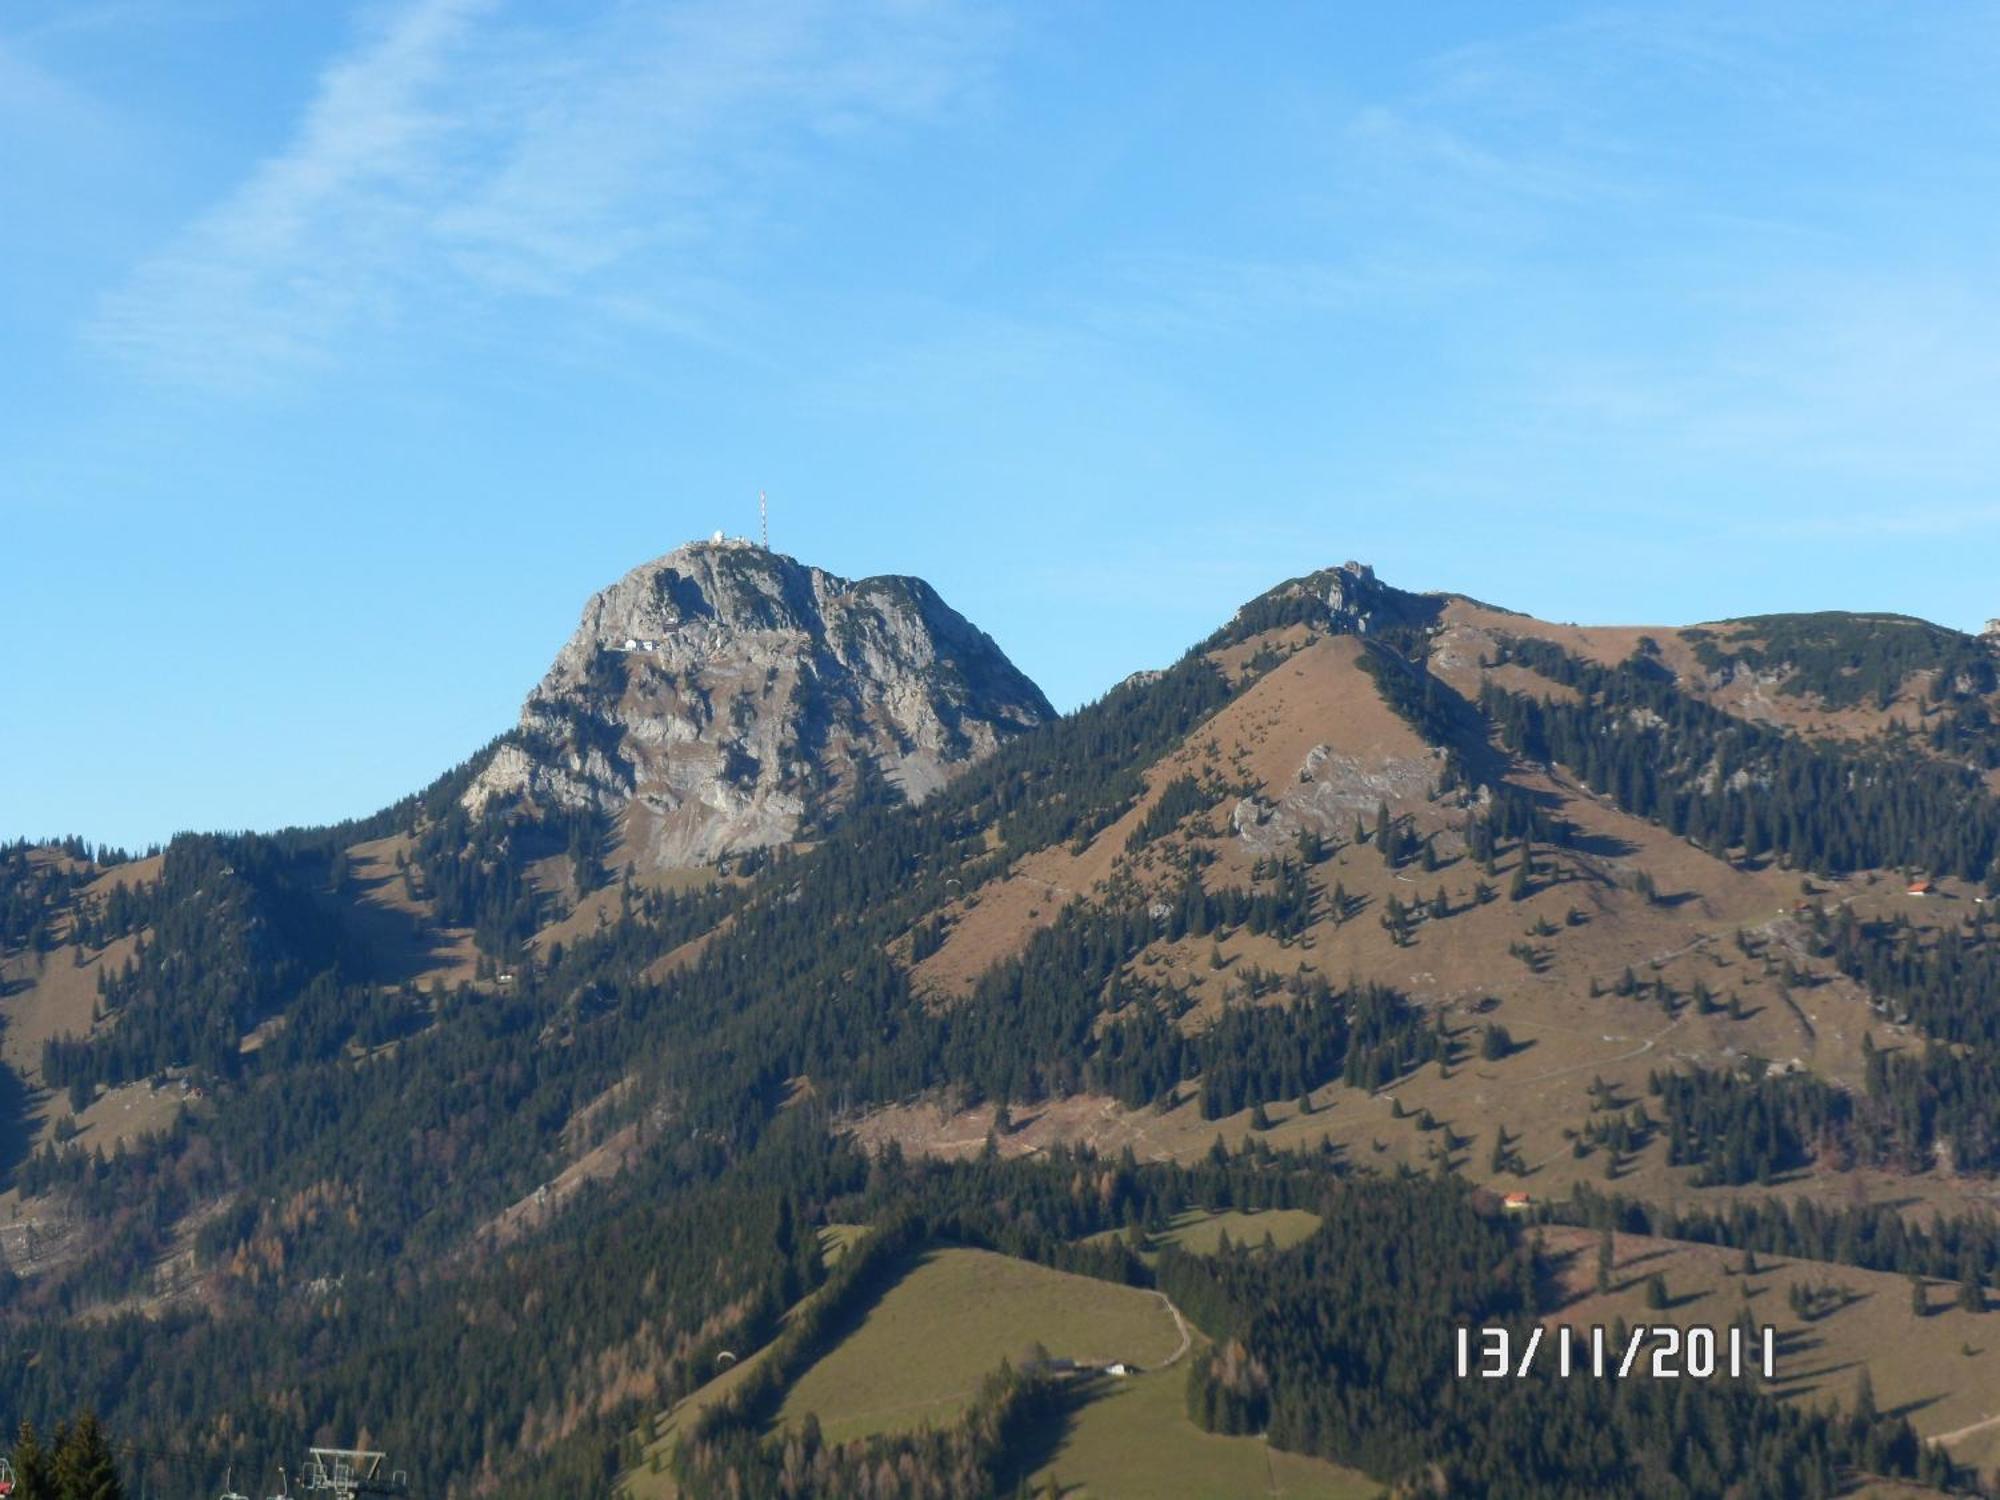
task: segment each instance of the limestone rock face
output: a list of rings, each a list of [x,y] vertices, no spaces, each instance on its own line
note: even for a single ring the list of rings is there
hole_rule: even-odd
[[[1416,757],[1388,756],[1362,757],[1337,751],[1325,743],[1314,744],[1285,790],[1272,801],[1253,795],[1240,798],[1231,810],[1231,830],[1258,856],[1287,857],[1295,852],[1300,833],[1308,831],[1338,839],[1358,821],[1372,822],[1378,808],[1385,804],[1396,810],[1423,808],[1430,802],[1445,765],[1444,750],[1434,748]],[[1438,853],[1450,856],[1463,850],[1464,839],[1454,826],[1444,822],[1434,831]],[[1490,792],[1483,786],[1473,806],[1490,802]]]
[[[917,578],[890,576],[848,581],[745,541],[695,542],[635,569],[587,602],[580,625],[525,704],[515,742],[503,745],[464,796],[471,812],[518,802],[543,813],[596,809],[622,821],[625,850],[646,867],[690,866],[811,834],[849,805],[861,787],[877,780],[914,803],[1011,736],[1054,716],[1047,699],[992,642]]]

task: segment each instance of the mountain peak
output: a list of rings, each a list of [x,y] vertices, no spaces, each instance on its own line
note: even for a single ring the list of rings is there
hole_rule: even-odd
[[[1047,699],[990,640],[919,578],[891,575],[849,580],[745,540],[718,536],[684,545],[634,569],[587,601],[578,627],[525,704],[519,730],[468,790],[465,804],[477,813],[512,800],[546,811],[594,810],[623,821],[627,852],[644,865],[698,864],[809,834],[846,806],[864,781],[876,775],[913,803],[1013,734],[1054,716]]]
[[[1387,627],[1428,624],[1436,619],[1448,598],[1442,594],[1415,594],[1381,582],[1371,565],[1351,560],[1336,567],[1325,568],[1284,581],[1243,605],[1209,644],[1226,644],[1295,624],[1308,624],[1338,633],[1363,635]]]

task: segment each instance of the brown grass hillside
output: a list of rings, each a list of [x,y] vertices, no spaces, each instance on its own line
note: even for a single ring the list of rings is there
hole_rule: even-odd
[[[1312,638],[1293,628],[1230,648],[1237,661],[1260,649],[1292,653],[1145,772],[1146,795],[1081,851],[1042,850],[949,911],[945,946],[916,969],[918,981],[940,997],[965,994],[987,966],[1020,949],[1070,901],[1103,902],[1169,886],[1187,849],[1204,853],[1208,884],[1247,883],[1260,857],[1292,854],[1300,826],[1325,827],[1334,850],[1312,873],[1319,915],[1296,941],[1246,931],[1151,945],[1131,965],[1136,974],[1182,988],[1198,1001],[1182,1025],[1197,1030],[1228,1000],[1245,998],[1245,975],[1316,971],[1337,985],[1381,981],[1438,1014],[1467,1045],[1456,1067],[1427,1066],[1375,1097],[1334,1085],[1317,1091],[1305,1116],[1291,1102],[1269,1105],[1272,1145],[1335,1143],[1357,1164],[1433,1168],[1442,1153],[1474,1180],[1487,1180],[1494,1133],[1503,1127],[1526,1170],[1495,1185],[1560,1198],[1581,1180],[1671,1203],[1727,1194],[1665,1164],[1659,1142],[1612,1165],[1600,1150],[1576,1156],[1571,1137],[1593,1117],[1587,1090],[1599,1078],[1629,1107],[1646,1099],[1649,1074],[1682,1066],[1806,1069],[1846,1088],[1861,1084],[1864,1035],[1883,1050],[1920,1044],[1871,1007],[1871,997],[1813,952],[1808,929],[1815,910],[1946,923],[1970,907],[1966,890],[1913,904],[1893,875],[1805,881],[1796,871],[1724,861],[1588,792],[1559,769],[1506,766],[1506,778],[1579,832],[1573,848],[1538,850],[1528,895],[1507,899],[1519,856],[1510,850],[1490,873],[1469,859],[1456,832],[1464,811],[1437,794],[1442,759],[1385,705],[1352,637]],[[1075,1098],[1014,1110],[1016,1130],[996,1144],[1010,1154],[1069,1140],[1184,1160],[1249,1132],[1248,1116],[1203,1121],[1187,1089],[1178,1108],[1128,1110],[1107,1099]],[[1618,660],[1647,635],[1693,655],[1672,631],[1561,628],[1455,601],[1434,646],[1440,674],[1475,692],[1482,630],[1536,633],[1602,660]],[[993,1110],[917,1100],[851,1122],[860,1140],[955,1156],[984,1148]],[[1436,869],[1390,868],[1370,842],[1354,842],[1353,823],[1372,824],[1378,805],[1433,839]],[[1136,852],[1127,843],[1170,782],[1186,775],[1217,790],[1208,809]],[[1380,920],[1390,900],[1430,902],[1442,891],[1451,915],[1421,921],[1400,947]],[[1912,1192],[1923,1203],[1988,1205],[1987,1184],[1936,1176]],[[1779,1193],[1843,1194],[1858,1175],[1809,1170],[1772,1185]],[[1488,1022],[1506,1026],[1516,1050],[1495,1062],[1479,1060],[1474,1041]],[[1629,972],[1644,989],[1663,981],[1682,998],[1672,1016],[1650,997],[1615,994]],[[1686,1002],[1698,983],[1717,999],[1709,1015]],[[1351,915],[1332,912],[1335,887],[1346,892]]]

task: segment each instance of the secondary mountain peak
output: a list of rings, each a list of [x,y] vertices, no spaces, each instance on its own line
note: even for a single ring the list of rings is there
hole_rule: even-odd
[[[1211,642],[1210,646],[1243,640],[1262,633],[1300,624],[1337,633],[1364,635],[1387,627],[1425,625],[1435,621],[1449,596],[1408,592],[1380,581],[1371,565],[1350,560],[1337,567],[1324,568],[1280,583],[1242,606]]]
[[[594,811],[620,820],[628,857],[653,868],[697,864],[809,834],[851,803],[862,786],[878,779],[907,800],[918,801],[1006,738],[1054,716],[1046,697],[991,641],[919,578],[889,575],[850,580],[749,542],[719,537],[687,544],[635,569],[587,601],[578,627],[523,707],[519,729],[466,792],[466,805],[477,813],[513,799],[544,813]]]

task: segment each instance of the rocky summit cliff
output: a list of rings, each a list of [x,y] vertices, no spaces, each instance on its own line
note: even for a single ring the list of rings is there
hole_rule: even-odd
[[[525,704],[518,734],[501,747],[464,796],[474,813],[515,800],[547,813],[593,809],[621,820],[626,854],[644,867],[693,865],[811,833],[852,801],[859,787],[876,779],[915,803],[1004,739],[1054,716],[1046,697],[993,643],[920,579],[892,575],[849,581],[745,541],[719,540],[690,544],[635,569],[588,601],[578,628]]]

